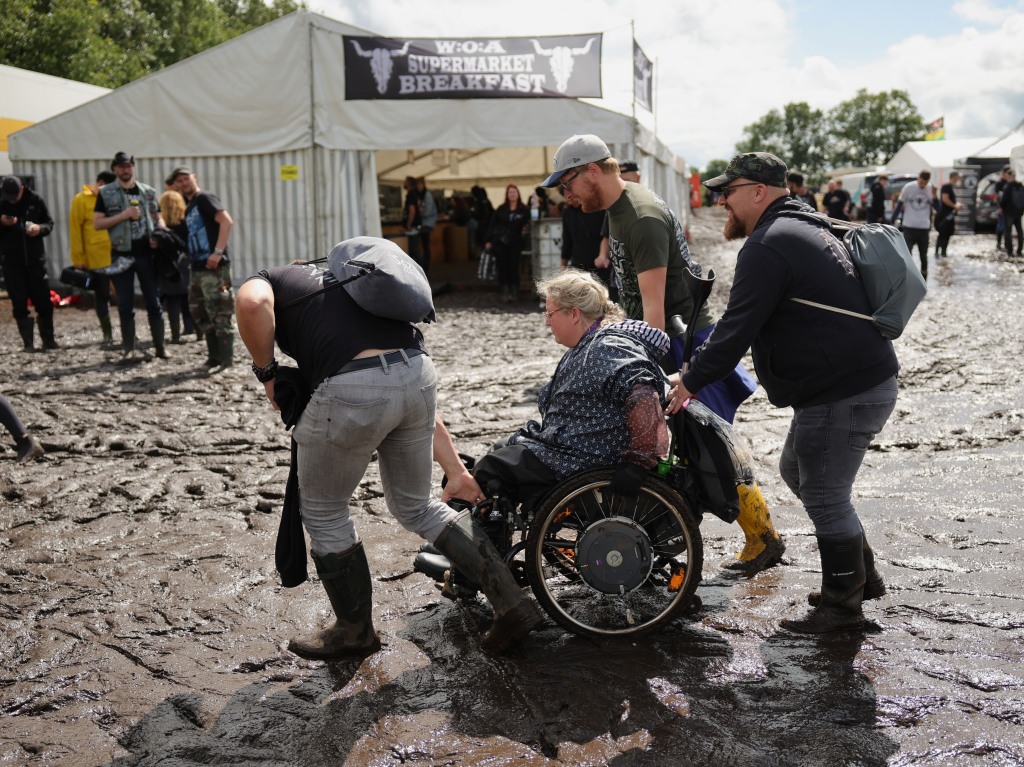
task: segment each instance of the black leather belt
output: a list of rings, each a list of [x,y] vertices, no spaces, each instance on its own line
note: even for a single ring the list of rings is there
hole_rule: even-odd
[[[337,371],[334,375],[339,375],[352,372],[380,367],[386,371],[388,366],[406,361],[406,359],[425,354],[421,349],[405,349],[352,360]]]

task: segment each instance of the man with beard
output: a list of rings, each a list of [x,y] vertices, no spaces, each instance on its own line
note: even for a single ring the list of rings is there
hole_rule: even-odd
[[[751,348],[757,376],[773,405],[793,408],[794,413],[780,459],[781,477],[803,504],[815,528],[822,569],[822,589],[808,598],[814,609],[801,619],[781,621],[784,629],[815,634],[863,626],[862,600],[880,597],[886,591],[851,500],[853,483],[872,438],[881,430],[896,405],[898,362],[892,345],[867,321],[793,301],[802,299],[865,314],[872,312],[848,251],[826,223],[788,195],[785,164],[772,154],[757,152],[735,156],[723,174],[704,183],[712,191],[721,192],[720,203],[729,211],[724,233],[727,239],[749,238],[739,252],[729,302],[712,338],[700,348],[671,394],[670,413],[678,410],[687,398],[728,371]]]
[[[559,186],[570,205],[579,205],[584,212],[607,210],[609,215],[609,253],[619,289],[618,301],[629,319],[641,320],[664,331],[667,319],[677,314],[689,321],[694,301],[682,276],[686,269],[700,276],[702,269],[691,257],[680,221],[662,199],[637,183],[625,181],[605,142],[595,135],[575,135],[564,141],[554,155],[554,171],[541,185],[549,188]],[[745,548],[729,567],[752,574],[778,563],[785,547],[758,492],[759,501],[744,505],[737,521],[746,536]],[[757,384],[738,361],[701,392],[699,399],[718,415],[731,423],[738,405],[752,394]],[[683,368],[683,340],[673,339],[672,348],[662,363],[674,371]],[[695,329],[698,342],[705,340],[715,327],[706,306],[698,316]]]
[[[136,275],[146,308],[156,356],[165,360],[169,356],[166,351],[163,318],[158,292],[158,285],[153,253],[156,244],[153,235],[154,229],[164,226],[158,204],[158,196],[154,188],[136,180],[134,156],[122,151],[117,152],[111,163],[111,169],[117,178],[116,183],[106,184],[99,189],[93,215],[93,225],[96,230],[107,230],[110,238],[113,260],[119,257],[130,266],[111,276],[117,292],[123,351],[126,358],[134,354],[136,344],[134,287]]]

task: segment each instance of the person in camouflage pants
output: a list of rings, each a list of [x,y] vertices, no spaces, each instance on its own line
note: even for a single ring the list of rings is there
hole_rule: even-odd
[[[233,364],[234,322],[234,292],[232,288],[228,242],[234,221],[216,195],[200,190],[191,167],[177,166],[165,180],[186,198],[187,204],[185,220],[188,230],[188,250],[192,271],[189,294],[189,306],[196,326],[205,335],[208,351],[206,367],[224,370]]]

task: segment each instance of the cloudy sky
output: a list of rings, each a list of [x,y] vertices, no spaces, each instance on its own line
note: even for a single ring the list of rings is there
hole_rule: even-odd
[[[383,35],[395,37],[461,37],[604,33],[603,88],[605,106],[631,113],[631,31],[656,67],[655,115],[640,110],[637,116],[690,164],[700,167],[713,158],[729,158],[745,127],[773,108],[801,100],[824,111],[853,96],[859,87],[874,92],[905,89],[927,122],[944,116],[947,138],[999,137],[1024,119],[1024,0],[860,0],[839,5],[821,0],[513,0],[501,3],[474,0],[308,0],[311,10]]]

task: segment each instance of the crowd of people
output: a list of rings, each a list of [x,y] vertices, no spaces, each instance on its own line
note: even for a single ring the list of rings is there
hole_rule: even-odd
[[[523,639],[542,620],[539,610],[517,585],[494,546],[464,508],[485,498],[484,486],[525,502],[575,472],[616,464],[638,483],[668,449],[665,418],[696,398],[729,423],[760,382],[772,405],[794,409],[778,469],[814,527],[822,569],[821,590],[808,595],[809,613],[781,621],[792,632],[815,634],[863,627],[863,601],[880,598],[886,590],[852,501],[852,488],[867,449],[895,408],[899,364],[891,342],[857,316],[871,311],[849,254],[819,210],[802,177],[772,153],[752,152],[734,156],[724,173],[703,183],[727,213],[723,234],[729,240],[743,239],[726,308],[717,319],[691,294],[683,273],[702,274],[678,218],[662,199],[640,184],[637,164],[617,161],[598,135],[573,135],[556,150],[552,171],[527,201],[513,183],[494,211],[479,186],[451,209],[498,258],[499,284],[507,301],[519,292],[519,259],[535,210],[563,215],[563,271],[537,284],[547,326],[566,352],[538,399],[539,417],[497,444],[469,472],[435,409],[437,375],[415,321],[374,311],[343,289],[339,269],[346,258],[372,258],[382,269],[414,259],[429,293],[430,234],[438,219],[438,204],[422,179],[407,178],[404,219],[411,254],[382,238],[356,238],[337,245],[325,267],[303,262],[264,269],[233,290],[229,244],[234,221],[216,195],[201,189],[192,168],[177,165],[164,180],[163,194],[135,177],[135,158],[123,151],[71,203],[72,264],[91,275],[104,345],[114,344],[108,302],[116,295],[123,356],[136,354],[135,282],[141,291],[156,357],[166,360],[165,311],[174,344],[193,331],[208,344],[207,368],[224,370],[233,364],[234,323],[252,359],[252,370],[271,404],[293,428],[293,478],[286,499],[309,538],[314,565],[335,615],[334,624],[288,645],[300,657],[325,660],[372,654],[382,646],[372,621],[372,581],[366,552],[348,510],[352,495],[376,453],[388,511],[487,595],[495,616],[481,646],[502,652]],[[55,226],[42,199],[11,176],[0,188],[0,240],[12,306],[26,351],[33,351],[36,324],[44,350],[58,350],[41,241]],[[956,173],[936,196],[926,170],[899,194],[905,240],[917,248],[926,275],[928,233],[938,207],[940,257],[946,253],[956,210]],[[732,566],[751,574],[780,563],[785,547],[763,500],[740,505],[744,545]],[[1012,255],[1012,227],[1021,248],[1020,184],[1005,170],[1003,236]],[[1,397],[0,417],[16,442],[18,461],[36,458],[43,449]],[[671,316],[696,317],[697,350],[689,357],[666,330]],[[850,195],[835,181],[822,200],[831,218],[848,218]],[[440,499],[431,494],[431,459],[440,463],[449,481]],[[875,222],[884,219],[885,176],[868,213]],[[297,370],[278,365],[275,347],[296,360]],[[558,188],[566,205],[554,209],[544,190]],[[821,312],[809,299],[853,313]],[[751,351],[757,381],[740,362]]]
[[[191,167],[178,166],[164,179],[164,193],[136,178],[134,156],[119,150],[105,169],[70,202],[68,223],[71,267],[79,284],[91,291],[102,335],[101,346],[112,348],[115,342],[110,313],[111,300],[117,300],[122,361],[133,361],[140,353],[135,320],[135,287],[137,282],[145,306],[155,357],[169,360],[164,315],[171,321],[171,344],[185,343],[184,336],[193,333],[208,344],[205,368],[212,373],[222,372],[233,365],[234,323],[234,292],[230,268],[229,241],[233,220],[216,195],[200,189]],[[43,199],[14,175],[0,180],[0,252],[8,295],[25,352],[59,351],[43,240],[56,226]],[[8,401],[0,403],[3,424],[17,443],[17,460],[29,460],[43,455],[42,446],[27,432]],[[41,346],[36,346],[37,327]]]

